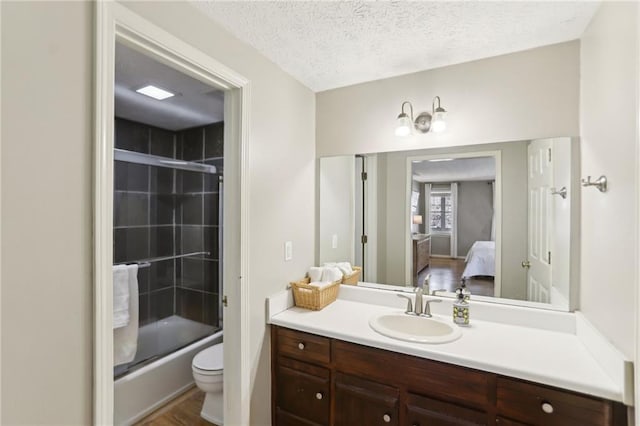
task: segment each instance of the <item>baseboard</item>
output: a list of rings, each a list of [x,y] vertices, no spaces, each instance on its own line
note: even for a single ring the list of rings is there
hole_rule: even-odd
[[[155,403],[128,420],[127,419],[126,424],[131,425],[143,419],[155,411],[159,409],[164,405],[177,398],[181,395],[187,392],[195,386],[195,382],[191,382],[191,383],[184,386],[160,400]]]

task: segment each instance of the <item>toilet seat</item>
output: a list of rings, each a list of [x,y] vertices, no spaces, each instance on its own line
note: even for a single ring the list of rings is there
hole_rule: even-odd
[[[212,346],[203,350],[196,355],[193,360],[192,365],[193,370],[203,375],[218,375],[223,374],[223,342]]]

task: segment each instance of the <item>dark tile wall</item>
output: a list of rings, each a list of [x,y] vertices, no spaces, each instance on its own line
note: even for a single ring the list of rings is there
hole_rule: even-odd
[[[192,161],[204,162],[217,166],[219,174],[212,175],[115,161],[114,169],[114,263],[133,262],[152,257],[167,256],[207,250],[211,255],[150,263],[151,267],[139,269],[140,326],[175,314],[203,323],[219,326],[218,304],[219,298],[218,254],[219,216],[218,178],[222,176],[223,158],[223,123],[217,123],[203,127],[174,132],[119,118],[115,119],[115,144],[117,148]]]
[[[177,142],[177,157],[184,160],[202,162],[216,166],[218,174],[207,174],[184,171],[177,171],[176,183],[182,194],[179,210],[180,230],[177,234],[178,244],[183,253],[206,251],[209,255],[180,259],[180,276],[176,283],[176,313],[183,317],[219,327],[219,315],[218,310],[220,286],[219,273],[219,238],[221,227],[219,220],[219,180],[222,176],[223,160],[223,123],[216,123],[205,127],[186,130],[178,133]]]

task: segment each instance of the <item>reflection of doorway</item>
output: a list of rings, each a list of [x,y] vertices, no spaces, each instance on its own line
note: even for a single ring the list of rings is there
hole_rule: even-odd
[[[408,246],[408,252],[415,260],[415,238],[428,238],[430,242],[430,255],[429,266],[422,270],[412,267],[408,270],[413,284],[422,284],[427,274],[431,274],[431,289],[445,289],[450,291],[459,286],[463,275],[476,294],[492,296],[500,295],[500,236],[501,232],[500,197],[501,186],[500,177],[500,152],[485,152],[453,154],[408,158],[408,164],[411,171],[408,184],[414,199],[418,193],[418,211],[410,204],[407,209],[412,220],[417,214],[424,217],[423,226],[416,226],[414,220],[408,227],[413,245]]]

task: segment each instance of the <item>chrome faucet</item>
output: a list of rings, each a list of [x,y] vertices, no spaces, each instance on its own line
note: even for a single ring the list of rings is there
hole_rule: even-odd
[[[420,316],[428,317],[432,317],[430,310],[430,303],[434,302],[438,303],[442,301],[439,299],[428,299],[423,305],[423,300],[424,294],[422,288],[418,287],[415,291],[415,300],[412,305],[412,298],[404,294],[397,294],[398,297],[402,298],[407,299],[407,307],[405,311],[406,314]]]
[[[419,316],[423,314],[423,290],[421,287],[417,287],[415,291],[414,312],[414,314]]]

